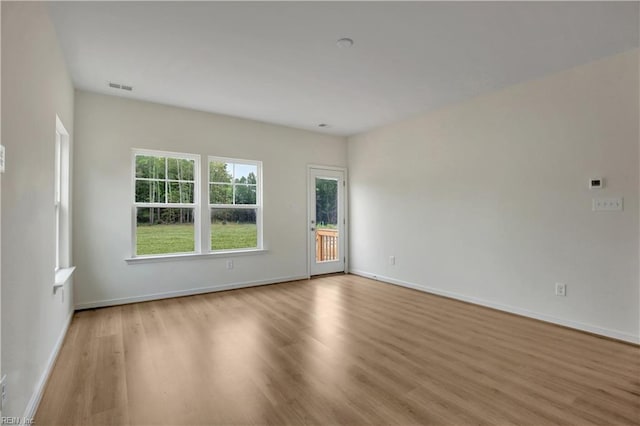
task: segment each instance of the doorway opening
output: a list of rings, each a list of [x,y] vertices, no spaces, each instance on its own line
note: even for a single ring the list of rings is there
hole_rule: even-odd
[[[308,205],[309,219],[309,271],[311,276],[318,275],[345,272],[346,258],[345,243],[346,239],[345,198],[345,170],[334,168],[326,168],[319,166],[310,166],[309,171]]]

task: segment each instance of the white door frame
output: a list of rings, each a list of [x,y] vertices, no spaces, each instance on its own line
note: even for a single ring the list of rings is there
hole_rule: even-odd
[[[342,167],[312,164],[307,164],[307,198],[306,196],[307,211],[306,232],[307,238],[306,244],[307,250],[307,278],[311,278],[311,244],[310,240],[311,236],[309,227],[312,219],[315,220],[315,218],[311,218],[311,212],[309,206],[309,202],[310,194],[309,194],[311,170],[315,169],[333,171],[341,171],[344,175],[343,200],[344,217],[345,221],[344,226],[344,236],[342,237],[344,242],[344,272],[349,273],[349,221],[348,198],[348,173],[347,168]]]

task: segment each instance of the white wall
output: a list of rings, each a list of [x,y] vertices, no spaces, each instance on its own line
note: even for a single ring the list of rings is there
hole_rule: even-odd
[[[247,120],[85,92],[76,91],[75,159],[74,244],[77,267],[75,285],[76,306],[83,307],[117,303],[162,295],[181,294],[204,288],[213,289],[235,285],[288,280],[306,276],[306,210],[306,182],[307,164],[312,163],[339,166],[346,166],[346,139]],[[124,259],[131,256],[131,148],[153,149],[258,160],[263,161],[264,203],[264,243],[267,253],[233,258],[234,268],[227,271],[224,258],[184,260],[147,264],[127,264]]]
[[[1,307],[1,280],[2,276],[1,261],[1,243],[0,245],[0,378],[2,377],[1,354],[1,344],[2,340],[1,335],[1,326],[2,322]],[[2,176],[0,173],[0,242],[1,240],[1,208],[2,180]],[[1,44],[2,36],[1,38],[2,20],[2,8],[0,5],[0,50],[1,48]],[[1,131],[2,127],[1,123],[2,121],[0,118],[0,145],[2,143],[1,138]],[[0,76],[2,67],[1,64],[1,53],[0,56]],[[2,408],[0,403],[0,418],[2,415]],[[1,98],[1,79],[0,77],[0,100]],[[1,101],[0,104],[0,117],[2,117],[1,106]]]
[[[351,270],[364,275],[445,294],[632,341],[639,341],[639,321],[638,76],[638,54],[635,50],[509,88],[431,113],[349,138],[348,147],[350,182]],[[624,196],[624,212],[591,212],[592,197]],[[605,177],[608,187],[598,191],[586,189],[589,177]],[[555,282],[567,283],[568,297],[554,296]],[[389,255],[396,255],[396,266],[388,265]]]
[[[47,369],[72,312],[71,293],[67,284],[64,301],[61,292],[53,295],[55,251],[54,192],[54,146],[57,113],[70,133],[73,128],[73,113],[74,91],[59,48],[54,30],[43,3],[2,2],[2,142],[6,147],[6,172],[2,178],[2,309],[2,371],[8,375],[8,400],[1,413],[5,416],[20,416],[31,413]]]

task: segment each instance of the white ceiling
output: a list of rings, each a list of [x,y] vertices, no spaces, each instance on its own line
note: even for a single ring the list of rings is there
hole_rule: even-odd
[[[526,2],[255,2],[50,2],[50,10],[75,86],[84,89],[340,135],[353,134],[490,91],[637,47],[639,36],[639,4],[635,2]],[[132,93],[106,87],[109,80],[134,86]],[[348,36],[356,42],[352,48],[338,48],[335,41]],[[331,126],[320,130],[318,123],[327,123]]]

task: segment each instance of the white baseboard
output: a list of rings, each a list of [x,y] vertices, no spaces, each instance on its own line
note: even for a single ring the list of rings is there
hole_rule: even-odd
[[[235,289],[273,284],[292,281],[309,279],[307,275],[298,276],[280,277],[265,280],[251,281],[227,284],[182,290],[151,294],[121,298],[96,301],[91,302],[79,303],[75,305],[75,310],[80,310],[134,303],[170,298],[177,297],[194,295]]]
[[[350,273],[356,275],[384,282],[433,294],[447,297],[507,312],[563,326],[596,334],[636,344],[640,344],[640,337],[632,334],[570,320],[555,317],[539,313],[516,307],[501,304],[474,297],[459,294],[392,278],[360,270],[351,270]]]
[[[37,383],[36,384],[34,391],[26,407],[24,414],[24,418],[33,418],[35,415],[43,395],[46,385],[55,363],[73,317],[74,311],[71,311],[57,340],[50,355],[44,370]]]

